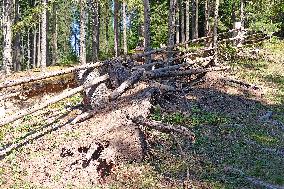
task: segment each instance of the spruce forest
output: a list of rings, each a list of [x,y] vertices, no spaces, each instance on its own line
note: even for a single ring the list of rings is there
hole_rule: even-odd
[[[217,189],[221,188],[284,189],[284,0],[1,0],[0,5],[0,183],[1,188],[83,189],[126,188],[132,189],[177,188]]]

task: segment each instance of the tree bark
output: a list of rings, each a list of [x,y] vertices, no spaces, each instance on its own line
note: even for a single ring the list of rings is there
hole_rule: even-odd
[[[126,55],[128,51],[127,42],[127,17],[126,8],[127,4],[126,6],[126,1],[124,0],[123,3],[123,44],[124,54]]]
[[[43,10],[41,17],[41,68],[46,68],[47,64],[47,0],[42,0]]]
[[[198,0],[192,0],[192,39],[197,39],[198,37]]]
[[[144,0],[144,52],[147,52],[151,50],[150,43],[150,39],[151,41],[150,36],[151,31],[150,28],[150,5],[149,0]],[[145,63],[147,63],[147,64],[151,62],[151,56],[145,56]]]
[[[119,41],[119,25],[118,21],[119,11],[119,4],[118,0],[114,0],[114,45],[115,57],[118,57],[120,53],[118,52],[120,51],[119,46],[120,42]]]
[[[11,116],[3,118],[5,119],[0,120],[0,126],[10,123],[23,117],[27,115],[31,114],[48,106],[57,102],[73,95],[79,92],[89,88],[101,82],[105,81],[109,78],[108,75],[104,75],[104,76],[99,77],[89,83],[85,85],[82,85],[76,88],[63,92],[62,93],[58,95],[53,97],[46,101],[41,104],[38,104],[34,106],[31,108],[22,110]]]
[[[106,13],[105,22],[105,33],[106,41],[105,39],[106,49],[106,54],[110,53],[109,52],[109,17],[110,19],[109,11],[110,13],[109,6],[109,1],[107,0],[105,6],[106,10],[105,8]]]
[[[57,30],[58,32],[57,16],[57,4],[55,1],[53,4],[52,17],[53,15],[53,24],[52,31],[53,29],[52,38],[52,66],[56,65],[58,57],[58,50],[57,41],[58,35]]]
[[[32,68],[36,68],[37,62],[36,63],[37,59],[37,28],[35,28],[33,32],[33,54],[32,52],[33,59]]]
[[[13,37],[12,28],[12,22],[13,4],[13,0],[4,0],[3,22],[3,35],[4,39],[3,40],[4,43],[3,48],[3,66],[4,70],[7,75],[11,74],[12,65],[12,35]]]
[[[39,21],[38,28],[38,33],[37,48],[38,46],[37,51],[37,58],[38,56],[37,61],[37,67],[40,67],[41,63],[41,56],[42,58],[41,53],[41,24]]]
[[[242,26],[242,31],[244,28],[244,0],[240,0],[240,18]]]
[[[235,0],[233,0],[232,3],[232,12],[231,19],[232,25],[232,29],[236,29],[233,27],[235,26],[236,18],[236,5]]]
[[[86,65],[86,0],[80,0],[80,64],[84,65],[85,63]]]

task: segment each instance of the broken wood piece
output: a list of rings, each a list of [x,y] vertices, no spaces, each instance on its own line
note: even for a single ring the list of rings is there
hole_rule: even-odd
[[[151,87],[156,88],[162,91],[171,91],[173,92],[180,91],[174,87],[167,85],[156,82],[152,82],[150,85]]]
[[[110,77],[106,74],[95,79],[89,83],[85,84],[87,85],[82,85],[76,88],[69,90],[51,98],[48,100],[40,104],[38,104],[30,108],[22,110],[17,113],[10,116],[4,117],[4,118],[0,120],[0,126],[10,123],[23,117],[27,115],[31,114],[48,106],[57,102],[73,95],[79,92],[89,88],[101,82],[105,81]]]
[[[117,88],[110,94],[109,98],[110,100],[114,100],[116,99],[120,96],[131,86],[138,82],[143,75],[144,71],[144,69],[137,69],[139,70],[134,71],[132,75]]]
[[[195,141],[195,134],[193,133],[187,128],[183,126],[175,125],[176,126],[166,124],[156,121],[152,121],[144,118],[140,116],[139,117],[135,117],[131,119],[134,123],[141,125],[142,125],[151,129],[154,129],[162,132],[169,133],[176,133],[185,136],[193,142]]]

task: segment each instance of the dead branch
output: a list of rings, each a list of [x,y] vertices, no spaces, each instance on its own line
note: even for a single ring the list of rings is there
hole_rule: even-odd
[[[95,79],[89,83],[67,91],[62,93],[59,95],[55,96],[50,99],[46,101],[41,104],[36,105],[31,108],[26,109],[22,110],[15,114],[11,116],[5,117],[4,118],[0,120],[0,126],[10,123],[23,117],[27,115],[31,114],[48,106],[57,102],[73,95],[79,92],[89,88],[101,82],[105,81],[110,77],[107,75],[108,74],[104,75]]]
[[[169,133],[176,133],[185,136],[193,142],[195,141],[195,137],[194,133],[193,133],[187,128],[183,126],[174,125],[176,126],[174,126],[166,124],[156,121],[151,121],[140,116],[141,117],[135,117],[131,119],[134,123],[145,126],[146,127],[157,130],[162,132]]]
[[[105,64],[104,62],[96,62],[98,63],[87,64],[65,69],[63,70],[56,71],[44,73],[43,75],[27,77],[16,80],[11,80],[1,83],[0,84],[0,89],[14,86],[19,85],[25,83],[31,82],[39,80],[47,79],[48,78],[57,76],[62,75],[76,71],[90,68],[94,68],[99,67]]]

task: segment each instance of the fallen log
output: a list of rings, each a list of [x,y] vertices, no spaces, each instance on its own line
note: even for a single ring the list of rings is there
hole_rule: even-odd
[[[151,129],[153,129],[166,133],[176,133],[185,136],[193,142],[195,141],[195,134],[193,133],[187,128],[183,126],[174,125],[176,126],[166,124],[156,121],[152,121],[144,118],[140,116],[141,117],[137,117],[131,118],[132,122],[133,122],[136,124],[142,125]]]
[[[53,77],[70,73],[76,71],[90,68],[94,68],[99,67],[105,64],[104,62],[97,62],[97,63],[82,65],[74,67],[61,70],[57,71],[49,72],[43,74],[43,75],[27,77],[20,79],[15,80],[11,80],[1,83],[0,84],[0,89],[14,86],[19,85],[25,83],[31,82],[39,80],[47,79],[48,78]]]
[[[150,71],[144,72],[144,74],[143,78],[146,79],[150,79],[166,77],[184,76],[188,75],[204,73],[215,71],[223,71],[229,69],[229,67],[227,66],[225,67],[221,67],[203,68],[194,68],[186,70],[167,71],[167,70],[162,71],[158,72],[154,70],[155,71]]]
[[[87,89],[97,84],[107,80],[108,78],[109,80],[109,76],[107,74],[99,77],[98,77],[89,83],[85,84],[87,85],[82,85],[78,87],[67,91],[62,93],[59,95],[55,96],[50,99],[46,101],[41,104],[36,105],[31,108],[26,109],[22,110],[17,113],[10,116],[4,117],[4,118],[0,120],[0,126],[10,123],[23,117],[27,115],[31,114],[48,106],[73,95],[79,92]]]
[[[110,94],[109,98],[110,100],[114,100],[116,99],[120,96],[131,86],[136,83],[141,79],[139,78],[142,78],[144,71],[144,69],[137,69],[139,70],[134,71],[132,75],[117,88]]]
[[[14,93],[8,94],[4,94],[0,96],[0,101],[14,97],[18,96],[22,93],[20,92],[16,92]]]

